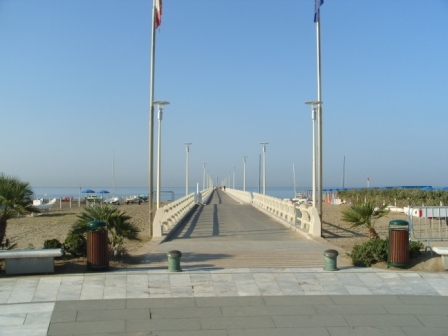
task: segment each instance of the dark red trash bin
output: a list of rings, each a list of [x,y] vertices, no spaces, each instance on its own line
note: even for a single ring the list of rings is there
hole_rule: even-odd
[[[109,270],[108,244],[108,240],[107,223],[103,221],[92,221],[87,224],[87,270]]]
[[[389,235],[388,246],[389,244],[387,266],[388,267],[391,265],[397,267],[405,267],[409,266],[409,222],[402,220],[394,220],[389,222]]]

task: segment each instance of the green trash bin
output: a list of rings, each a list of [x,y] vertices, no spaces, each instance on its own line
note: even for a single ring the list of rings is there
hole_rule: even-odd
[[[92,221],[87,224],[87,270],[109,270],[108,245],[108,240],[107,223],[103,221]]]
[[[389,228],[388,233],[389,237],[388,242],[388,248],[387,267],[391,266],[403,268],[402,267],[409,267],[409,223],[404,220],[393,220],[389,222]]]

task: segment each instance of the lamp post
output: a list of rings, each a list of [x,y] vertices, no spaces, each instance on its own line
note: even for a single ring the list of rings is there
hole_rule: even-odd
[[[157,188],[156,192],[157,204],[157,209],[160,208],[160,199],[161,177],[161,124],[163,117],[163,106],[169,104],[169,102],[165,101],[155,101],[152,103],[158,105],[158,151],[157,158],[158,162],[157,167]]]
[[[262,145],[263,151],[263,194],[266,195],[266,145],[269,143],[267,142],[261,142],[260,144]]]
[[[318,184],[317,189],[319,194],[317,199],[318,201],[316,204],[316,145],[315,138],[316,140],[315,131],[316,128],[315,123],[317,113],[318,121],[320,120],[319,115],[320,105],[324,102],[318,101],[310,101],[304,103],[311,106],[312,116],[311,114],[313,132],[312,133],[312,150],[312,162],[313,166],[312,171],[313,196],[312,194],[313,201],[313,205],[315,208],[317,204],[317,206],[320,218],[322,214],[322,168],[321,135],[322,135],[321,128],[321,123],[318,122],[318,132],[319,136],[318,145]]]
[[[186,195],[188,195],[189,191],[189,150],[190,146],[192,143],[187,142],[186,144],[185,142],[186,148]]]
[[[246,191],[246,160],[247,156],[243,156],[243,191]]]
[[[203,186],[202,190],[205,190],[206,176],[206,162],[203,162]]]

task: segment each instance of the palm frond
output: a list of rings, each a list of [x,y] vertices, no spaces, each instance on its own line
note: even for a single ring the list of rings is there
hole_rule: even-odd
[[[377,207],[376,199],[364,202],[352,204],[349,208],[342,210],[342,220],[348,223],[352,223],[352,227],[356,227],[364,225],[368,229],[370,238],[374,238],[378,237],[378,236],[374,228],[374,224],[376,220],[387,215],[390,211],[386,210],[387,204]]]

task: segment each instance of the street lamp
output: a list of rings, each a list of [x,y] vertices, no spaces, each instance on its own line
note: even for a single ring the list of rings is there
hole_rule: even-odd
[[[246,160],[247,156],[243,156],[243,191],[246,191]]]
[[[203,189],[201,190],[205,190],[206,176],[206,162],[203,162]]]
[[[262,145],[263,151],[263,194],[266,195],[266,145],[269,143],[267,142],[261,142],[260,144]]]
[[[311,110],[312,114],[311,116],[312,122],[312,151],[312,188],[312,192],[313,206],[316,207],[316,156],[315,129],[316,113],[319,121],[320,120],[319,115],[320,105],[324,102],[318,101],[310,101],[304,103],[311,106]],[[318,143],[318,189],[319,193],[317,205],[319,215],[321,216],[322,212],[322,167],[321,134],[321,123],[318,122],[318,132],[319,136]]]
[[[157,158],[158,162],[157,167],[157,191],[156,189],[157,197],[157,209],[160,208],[160,199],[161,177],[161,124],[163,117],[163,106],[169,104],[169,102],[165,101],[153,101],[153,105],[154,104],[158,105],[158,151]]]
[[[186,147],[186,195],[188,195],[189,189],[189,151],[190,145],[193,143],[185,143]]]

